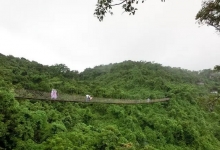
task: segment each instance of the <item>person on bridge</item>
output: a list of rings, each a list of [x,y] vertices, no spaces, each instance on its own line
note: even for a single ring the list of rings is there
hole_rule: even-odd
[[[86,95],[86,101],[88,101],[92,100],[92,97],[90,95]]]
[[[57,99],[57,90],[53,89],[52,88],[51,95],[51,99]]]

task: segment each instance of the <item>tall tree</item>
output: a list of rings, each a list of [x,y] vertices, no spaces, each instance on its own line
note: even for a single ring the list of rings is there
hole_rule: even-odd
[[[219,33],[220,31],[220,0],[208,0],[210,1],[205,1],[203,2],[201,10],[198,12],[196,16],[196,20],[198,20],[198,23],[201,24],[207,24],[207,25],[215,27],[215,28]]]

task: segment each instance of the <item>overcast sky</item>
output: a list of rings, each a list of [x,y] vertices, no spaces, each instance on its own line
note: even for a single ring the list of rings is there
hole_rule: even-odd
[[[199,27],[195,20],[196,14],[201,7],[202,0],[168,0],[164,3],[159,0],[147,0],[144,4],[137,4],[138,10],[134,16],[130,16],[126,13],[118,6],[113,8],[114,15],[107,15],[103,22],[99,22],[93,15],[97,0],[0,0],[0,53],[17,57],[23,57],[29,60],[33,60],[45,65],[65,64],[72,70],[82,71],[86,68],[93,67],[99,65],[120,62],[127,60],[142,61],[153,61],[161,64],[165,66],[178,67],[191,70],[199,70],[211,68],[220,63],[220,35],[216,33],[215,28],[205,26]]]

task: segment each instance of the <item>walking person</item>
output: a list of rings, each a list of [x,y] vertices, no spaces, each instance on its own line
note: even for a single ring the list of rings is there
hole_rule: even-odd
[[[52,88],[51,95],[51,99],[57,99],[57,90],[53,89]]]
[[[90,101],[91,99],[92,101],[92,97],[90,95],[86,95],[86,102]]]

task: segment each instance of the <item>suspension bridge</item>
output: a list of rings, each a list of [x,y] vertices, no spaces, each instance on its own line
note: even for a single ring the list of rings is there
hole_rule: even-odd
[[[51,99],[51,97],[50,92],[37,91],[20,89],[21,90],[15,90],[15,98],[19,100],[26,99],[34,101],[41,100],[39,101],[43,101],[62,102],[66,102],[91,103],[96,103],[115,104],[145,104],[152,103],[169,101],[170,99],[171,98],[155,99],[151,99],[153,100],[148,99],[144,100],[138,100],[120,99],[101,98],[99,98],[93,97],[93,99],[87,102],[85,96],[75,95],[66,94],[62,93],[58,94],[58,98],[56,99]]]

